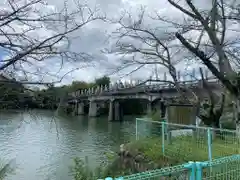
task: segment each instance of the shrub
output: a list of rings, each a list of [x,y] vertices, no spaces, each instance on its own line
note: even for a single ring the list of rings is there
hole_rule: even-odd
[[[85,157],[85,161],[79,158],[75,158],[74,160],[74,164],[70,169],[70,171],[74,179],[75,180],[95,180],[106,176],[106,165],[102,163],[101,165],[94,169],[90,168],[88,164],[88,159],[89,158]]]

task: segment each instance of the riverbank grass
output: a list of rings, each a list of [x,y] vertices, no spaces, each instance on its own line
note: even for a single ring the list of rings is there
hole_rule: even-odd
[[[209,160],[209,155],[208,150],[207,140],[203,139],[200,141],[196,141],[196,137],[186,135],[181,136],[173,137],[170,143],[165,142],[164,154],[163,149],[162,137],[158,136],[143,138],[138,140],[134,140],[129,143],[124,145],[124,150],[122,153],[114,155],[115,158],[112,159],[107,166],[103,165],[96,171],[90,172],[85,163],[81,164],[80,161],[75,161],[74,176],[74,180],[82,180],[86,178],[90,180],[98,178],[111,177],[115,177],[124,176],[141,172],[144,172],[148,170],[158,169],[166,167],[178,165],[192,161],[205,161]],[[239,154],[239,143],[231,137],[226,137],[223,139],[216,137],[212,142],[212,159],[219,158],[225,156],[231,156],[229,155]],[[221,170],[222,166],[217,166],[210,170],[216,174]],[[234,169],[236,164],[231,163],[227,166]],[[209,170],[205,168],[204,172],[206,177],[208,176]]]
[[[162,163],[158,161],[160,161],[164,158],[174,162],[178,164],[183,163],[190,161],[205,161],[209,159],[209,150],[206,139],[200,142],[195,140],[192,136],[180,136],[172,139],[170,143],[164,142],[164,153],[163,149],[162,137],[156,137],[146,138],[136,141],[134,141],[126,145],[126,149],[130,152],[134,151],[143,154],[147,159],[156,163]],[[212,150],[212,159],[213,159],[240,153],[239,146],[240,148],[240,144],[233,140],[229,137],[224,140],[217,138],[212,141],[211,152]]]

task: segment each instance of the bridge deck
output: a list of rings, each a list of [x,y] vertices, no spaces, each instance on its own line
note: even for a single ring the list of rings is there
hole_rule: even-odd
[[[101,96],[106,96],[104,97],[111,96],[127,96],[135,94],[174,94],[178,93],[175,87],[173,84],[169,84],[163,83],[165,84],[159,84],[147,85],[143,84],[132,87],[127,87],[115,89],[108,89],[104,91],[95,91],[82,94],[76,92],[72,94],[68,97],[68,101],[73,101],[75,100],[86,99]],[[192,89],[196,89],[203,88],[202,85],[201,81],[196,82],[198,83],[185,83],[181,84],[181,88],[186,89],[188,88]],[[218,83],[215,81],[217,80],[208,82],[208,84],[209,88],[213,88],[214,89],[218,88],[222,85]]]

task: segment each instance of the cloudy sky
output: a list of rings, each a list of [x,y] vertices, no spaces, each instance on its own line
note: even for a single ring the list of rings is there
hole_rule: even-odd
[[[91,81],[95,78],[103,75],[107,75],[111,74],[111,78],[114,80],[125,79],[147,79],[153,72],[152,67],[148,68],[143,68],[129,76],[124,76],[136,67],[132,67],[127,69],[116,74],[112,74],[116,69],[116,65],[118,62],[118,57],[112,54],[106,55],[108,54],[101,53],[101,50],[108,46],[110,41],[109,36],[114,30],[115,32],[116,25],[110,23],[106,23],[97,21],[88,25],[82,30],[80,36],[73,39],[72,46],[73,50],[80,50],[94,55],[96,59],[96,63],[93,64],[93,67],[90,67],[75,71],[68,76],[64,80],[65,82],[71,79]],[[121,12],[125,9],[129,9],[133,10],[137,8],[141,5],[146,5],[150,8],[157,8],[166,7],[166,2],[162,1],[158,1],[154,0],[150,2],[148,1],[116,0],[88,0],[87,2],[91,7],[98,5],[102,12],[106,13],[107,17],[112,18],[116,18],[120,16]],[[49,4],[53,5],[60,8],[62,4],[61,0],[48,0]],[[74,1],[68,1],[70,8],[72,2],[74,5]],[[76,32],[74,35],[78,33]]]
[[[105,75],[111,75],[112,80],[127,79],[149,79],[147,78],[155,73],[154,66],[145,67],[127,77],[125,75],[132,71],[136,67],[132,67],[118,73],[112,75],[112,72],[116,71],[116,66],[119,62],[118,56],[111,54],[106,54],[102,53],[102,50],[109,47],[109,44],[115,42],[109,38],[110,34],[118,27],[114,24],[100,21],[96,21],[89,24],[83,28],[71,34],[71,50],[78,52],[84,52],[90,54],[94,57],[94,61],[87,66],[79,61],[77,62],[65,62],[64,67],[60,71],[61,63],[57,60],[52,60],[41,62],[36,65],[43,74],[41,78],[43,78],[47,81],[53,80],[53,75],[56,78],[61,76],[72,70],[62,81],[62,84],[68,84],[75,80],[91,81],[98,77]],[[141,5],[146,7],[148,12],[158,12],[163,16],[175,19],[182,19],[182,15],[165,0],[89,0],[85,1],[79,0],[83,3],[87,3],[91,7],[97,6],[98,8],[110,18],[118,18],[124,9],[130,12],[136,16]],[[47,6],[40,6],[36,8],[41,12],[58,10],[63,8],[65,0],[47,0],[48,4]],[[191,68],[183,63],[176,67],[183,72],[182,73],[186,72],[186,70],[198,67],[198,63],[191,64]],[[68,11],[73,11],[76,7],[76,0],[67,0]],[[205,5],[210,2],[207,0],[202,0],[201,3],[197,1],[200,8],[205,2]],[[163,76],[163,72],[167,71],[161,67],[158,67],[158,71],[160,72],[160,76]],[[37,33],[41,36],[50,32],[42,31]],[[153,26],[157,24],[149,21],[149,26]],[[6,55],[0,51],[0,57]],[[46,72],[52,76],[43,76]],[[0,6],[4,5],[1,1]]]
[[[81,31],[82,33],[77,37],[76,37],[72,43],[72,48],[75,50],[80,50],[95,55],[97,63],[94,63],[94,66],[76,71],[72,73],[64,79],[64,83],[72,79],[79,80],[83,80],[90,81],[97,77],[104,75],[108,75],[115,71],[116,67],[115,63],[118,63],[118,58],[114,55],[109,55],[101,53],[101,51],[104,47],[108,47],[109,39],[109,35],[115,30],[116,26],[114,24],[99,22],[100,21],[89,24]],[[152,1],[144,0],[88,0],[87,3],[91,6],[98,5],[101,10],[102,11],[107,14],[107,16],[111,18],[118,18],[123,10],[128,10],[132,12],[132,14],[138,14],[137,10],[138,10],[141,5],[146,6],[147,11],[161,11],[162,14],[171,15],[172,18],[177,17],[179,13],[177,13],[175,9],[168,4],[166,0],[150,0]],[[118,73],[111,76],[114,81],[123,77],[123,79],[146,79],[154,73],[154,66],[150,67],[145,67],[138,71],[126,77],[125,75],[132,71],[135,67],[128,68]],[[58,8],[62,6],[62,0],[48,0],[49,4],[58,7]],[[74,5],[74,1],[68,1],[70,8],[72,2]],[[68,66],[69,70],[71,65]]]

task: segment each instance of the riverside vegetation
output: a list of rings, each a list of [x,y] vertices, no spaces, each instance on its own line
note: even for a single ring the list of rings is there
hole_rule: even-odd
[[[128,175],[133,173],[145,171],[146,170],[159,168],[182,163],[187,161],[196,159],[200,160],[203,159],[207,160],[207,152],[206,154],[207,144],[202,144],[194,143],[190,138],[186,136],[177,138],[174,144],[166,146],[166,153],[164,157],[161,150],[162,146],[161,138],[156,136],[161,133],[159,126],[155,126],[153,123],[153,127],[145,128],[147,130],[153,135],[147,138],[142,138],[138,141],[134,140],[135,136],[130,141],[130,143],[125,144],[122,151],[116,152],[106,152],[107,161],[103,162],[99,167],[94,170],[88,166],[88,160],[83,161],[79,158],[75,158],[73,167],[70,169],[73,176],[75,180],[81,180],[103,178],[109,176],[115,176]],[[213,155],[217,156],[235,154],[235,148],[234,144],[227,144],[230,146],[226,146],[226,140],[216,139],[215,138],[214,142]],[[160,112],[156,112],[151,115],[153,120],[158,121],[160,116]],[[142,127],[139,131],[144,133],[144,129]],[[198,146],[196,145],[201,145],[201,148],[193,148]],[[9,168],[7,165],[4,171]],[[185,156],[188,151],[189,156]],[[180,142],[177,145],[176,141]],[[232,147],[232,149],[228,148]]]
[[[106,153],[107,161],[94,170],[89,167],[87,160],[83,161],[79,158],[75,158],[73,167],[71,167],[71,172],[75,180],[91,180],[99,178],[103,178],[109,176],[114,177],[141,172],[152,169],[160,168],[171,165],[175,165],[192,160],[206,160],[207,154],[206,155],[207,143],[203,144],[203,147],[199,148],[196,143],[187,137],[174,139],[180,143],[174,143],[174,145],[167,145],[166,149],[172,151],[168,153],[168,156],[164,156],[161,151],[162,145],[161,138],[154,136],[136,141],[134,140],[124,146],[124,151],[113,153]],[[27,107],[28,108],[56,109],[60,97],[64,91],[70,92],[78,89],[91,87],[97,85],[108,85],[110,81],[108,77],[104,77],[95,80],[93,83],[77,82],[73,82],[70,86],[56,87],[49,87],[48,89],[35,91],[33,95],[34,98],[27,93],[23,96],[24,88],[22,87],[11,86],[4,84],[0,90],[6,95],[1,98],[4,102],[1,106],[2,109],[17,108]],[[229,146],[224,146],[224,142],[220,138],[213,141],[213,155],[217,157],[224,155],[236,154],[237,145],[232,144]],[[10,167],[7,163],[0,171],[0,180],[4,177],[5,174],[9,173]],[[151,114],[146,117],[151,117],[154,121],[158,121],[161,113],[157,111]],[[234,123],[229,121],[223,124],[223,128],[231,129],[235,129]],[[19,98],[24,96],[24,101]],[[160,129],[158,133],[161,133]]]
[[[134,140],[135,136],[130,141],[130,143],[126,143],[119,152],[106,152],[107,161],[103,162],[99,167],[93,170],[88,165],[88,160],[83,161],[79,158],[75,158],[73,167],[71,167],[71,172],[75,180],[92,179],[103,178],[109,176],[115,176],[128,175],[133,173],[140,172],[150,169],[154,169],[166,166],[178,164],[184,162],[188,160],[199,159],[207,159],[206,152],[207,145],[201,144],[201,148],[193,148],[199,143],[195,143],[188,137],[180,137],[177,139],[175,139],[179,141],[178,145],[175,141],[172,145],[166,146],[166,153],[164,157],[161,150],[161,138],[156,136],[161,133],[159,126],[148,127],[150,128],[145,128],[146,130],[150,130],[151,136],[147,138],[142,138],[138,141]],[[227,149],[226,142],[220,139],[215,139],[214,142],[213,155],[219,156],[222,154],[226,155],[230,154],[235,153],[234,148],[234,144],[227,146],[229,147],[233,147],[231,150]],[[158,120],[161,113],[157,112],[152,115],[154,120]],[[144,134],[144,129],[142,127],[139,132],[142,131]],[[6,166],[5,170],[0,173],[4,172],[10,166]],[[188,152],[189,156],[183,156]],[[186,147],[192,147],[191,149]]]
[[[138,140],[133,140],[129,143],[124,145],[125,146],[120,147],[119,152],[106,154],[108,161],[102,164],[97,168],[95,170],[91,170],[87,165],[86,160],[85,162],[78,158],[74,159],[74,165],[71,170],[75,180],[83,180],[87,179],[92,180],[100,178],[125,176],[128,175],[143,172],[149,170],[157,169],[165,167],[170,166],[178,165],[190,161],[204,161],[208,160],[208,150],[207,141],[203,138],[199,141],[195,141],[194,137],[186,135],[174,137],[171,144],[165,144],[165,154],[163,154],[162,149],[162,138],[160,137],[161,131],[158,125],[157,128],[153,122],[150,132],[151,133],[150,137],[142,138]],[[239,145],[234,137],[228,135],[223,138],[219,137],[214,138],[212,145],[212,152],[213,158],[216,158],[240,153],[239,152]],[[158,121],[161,113],[157,111],[151,115],[153,121]],[[225,128],[234,128],[232,123],[227,122],[227,123],[222,126]],[[158,132],[155,130],[158,129]],[[155,124],[159,125],[158,123]],[[135,137],[131,138],[134,139]]]
[[[25,87],[21,84],[14,83],[0,82],[0,99],[1,103],[0,105],[0,109],[26,109],[31,108],[44,109],[55,110],[60,102],[60,98],[62,98],[64,93],[77,91],[79,89],[91,88],[92,87],[102,85],[109,85],[110,81],[110,77],[104,76],[102,77],[97,79],[93,82],[88,83],[83,81],[73,81],[72,84],[58,87],[50,86],[44,89],[34,89],[36,90],[29,89]]]

